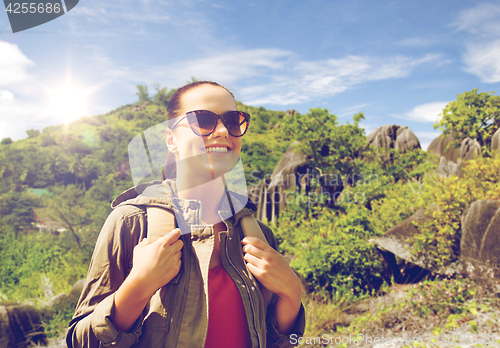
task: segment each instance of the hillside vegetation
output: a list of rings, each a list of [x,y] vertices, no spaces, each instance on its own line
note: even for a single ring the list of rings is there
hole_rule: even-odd
[[[272,173],[283,154],[294,140],[300,140],[299,149],[311,159],[311,193],[291,192],[288,204],[273,227],[282,252],[290,256],[292,265],[302,276],[309,293],[305,299],[310,311],[307,331],[310,335],[335,332],[351,323],[333,324],[332,312],[337,315],[361,299],[387,292],[392,279],[374,245],[367,243],[369,239],[382,234],[420,209],[435,203],[441,208],[433,221],[422,228],[423,233],[414,242],[416,255],[425,250],[437,266],[453,260],[460,235],[460,215],[472,201],[483,198],[498,198],[499,187],[500,159],[494,156],[469,162],[470,169],[463,178],[442,179],[434,173],[438,159],[419,149],[402,154],[392,149],[376,149],[367,145],[365,132],[359,125],[364,116],[361,112],[353,116],[352,123],[340,124],[336,116],[323,109],[312,109],[305,115],[256,108],[238,103],[238,109],[251,114],[251,128],[243,138],[242,157],[248,185],[253,185]],[[26,139],[13,142],[8,138],[2,140],[0,146],[0,302],[21,302],[29,300],[40,303],[61,292],[69,293],[73,284],[86,276],[87,269],[100,228],[111,210],[110,203],[116,195],[133,186],[128,157],[128,144],[137,134],[167,120],[166,104],[173,92],[158,86],[156,95],[150,97],[145,86],[138,86],[139,102],[119,107],[106,114],[84,117],[68,125],[52,126],[41,130],[28,130]],[[467,295],[445,307],[422,307],[416,299],[430,296],[422,287],[413,291],[410,303],[415,313],[449,315],[463,314],[466,302],[474,298],[475,285],[467,281]],[[58,234],[38,233],[34,209],[59,222],[66,231]],[[320,174],[329,175],[328,180],[344,186],[343,194],[333,204],[327,200],[319,182]],[[51,324],[49,335],[57,335],[62,332],[72,314],[73,308],[62,308]],[[420,297],[415,294],[424,291]]]

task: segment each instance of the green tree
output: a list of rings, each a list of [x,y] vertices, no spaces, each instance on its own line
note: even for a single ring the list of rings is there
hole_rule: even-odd
[[[494,92],[488,93],[485,92],[479,93],[476,88],[471,91],[458,95],[457,100],[450,103],[443,109],[442,117],[439,121],[435,123],[434,127],[443,131],[445,136],[449,134],[455,133],[458,140],[467,137],[477,140],[481,146],[484,154],[489,155],[491,146],[491,138],[495,132],[500,126],[500,96],[494,95]],[[455,142],[452,146],[458,144]]]
[[[71,232],[74,237],[76,242],[80,248],[82,247],[81,239],[78,233],[82,228],[88,225],[92,222],[91,215],[91,211],[96,208],[88,203],[85,199],[85,192],[75,185],[69,185],[65,187],[57,187],[53,188],[52,195],[44,197],[47,213],[51,218],[61,223]]]
[[[337,116],[331,114],[325,109],[311,109],[307,115],[294,114],[286,124],[282,127],[283,137],[301,142],[298,149],[312,158],[311,166],[320,168],[333,169],[342,173],[349,173],[355,171],[361,163],[361,156],[367,149],[364,129],[359,127],[359,123],[364,117],[363,113],[359,113],[353,116],[354,123],[350,124],[338,125]]]
[[[146,102],[146,101],[151,102],[151,101],[148,90],[147,85],[137,85],[137,90],[136,94],[139,98],[139,103]]]
[[[9,145],[13,142],[11,138],[9,137],[7,138],[5,138],[1,140],[0,144],[3,145]]]
[[[40,136],[40,131],[38,130],[32,129],[30,129],[26,131],[27,134],[29,138],[34,138],[38,136],[39,134]]]
[[[0,225],[9,227],[17,234],[21,228],[30,228],[33,221],[34,223],[34,217],[33,208],[38,207],[37,197],[24,191],[13,190],[0,197]]]
[[[169,92],[167,87],[165,85],[162,89],[158,83],[153,83],[152,85],[155,89],[157,92],[153,97],[153,103],[157,105],[167,107],[169,101],[174,93],[175,93],[176,89],[171,89]]]

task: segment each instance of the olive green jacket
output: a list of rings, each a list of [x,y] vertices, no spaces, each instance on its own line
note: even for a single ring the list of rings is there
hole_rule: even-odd
[[[201,206],[199,201],[183,200],[176,197],[175,182],[166,180],[137,186],[121,194],[112,203],[113,211],[106,221],[98,238],[89,268],[88,276],[67,335],[67,347],[100,347],[104,346],[123,347],[193,347],[204,348],[208,326],[208,277],[209,263],[214,245],[214,231],[212,225],[200,226]],[[176,213],[176,224],[185,232],[187,227],[192,232],[181,236],[184,245],[182,254],[180,271],[169,283],[158,290],[151,298],[142,313],[129,332],[122,332],[116,329],[110,319],[114,309],[113,295],[132,269],[133,249],[147,234],[146,206],[162,207]],[[277,297],[274,293],[266,310],[266,303],[259,286],[249,278],[243,257],[241,241],[243,233],[238,219],[254,212],[257,208],[250,200],[244,205],[238,195],[231,193],[236,213],[233,217],[226,200],[219,212],[227,227],[227,231],[219,233],[222,265],[235,283],[241,295],[246,313],[252,343],[250,347],[291,347],[290,336],[278,333],[275,309]],[[290,334],[302,335],[305,327],[304,309],[302,305],[295,325]],[[271,246],[277,248],[271,229],[259,221],[260,226]]]

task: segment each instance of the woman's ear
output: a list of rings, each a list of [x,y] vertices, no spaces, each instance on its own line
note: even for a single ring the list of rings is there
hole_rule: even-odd
[[[178,151],[176,142],[176,138],[173,133],[171,129],[167,129],[166,134],[166,144],[169,151],[170,152],[175,153]]]

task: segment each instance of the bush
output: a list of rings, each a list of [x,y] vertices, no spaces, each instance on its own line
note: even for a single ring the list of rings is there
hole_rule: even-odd
[[[130,111],[126,111],[124,114],[124,119],[128,121],[132,120],[134,117],[134,116]]]
[[[423,193],[421,207],[426,207],[426,214],[433,217],[429,221],[417,226],[422,233],[416,236],[414,242],[416,256],[425,256],[430,259],[431,266],[442,266],[452,261],[457,257],[461,232],[461,217],[465,209],[477,200],[488,199],[500,199],[500,156],[493,158],[481,158],[467,162],[462,179],[455,176],[448,178],[441,178],[431,181],[428,190]],[[435,203],[435,208],[430,208],[431,203]]]
[[[275,230],[280,246],[281,251],[292,256],[291,266],[301,274],[314,290],[322,289],[332,292],[332,296],[338,299],[348,296],[354,297],[362,293],[367,293],[381,285],[380,274],[383,268],[375,247],[366,241],[374,234],[368,218],[368,211],[363,205],[351,204],[351,209],[345,213],[324,207],[309,206],[307,198],[296,194],[293,201],[280,216]]]
[[[44,147],[48,146],[55,145],[57,144],[53,137],[49,134],[45,134],[45,133],[41,135],[41,145]]]

